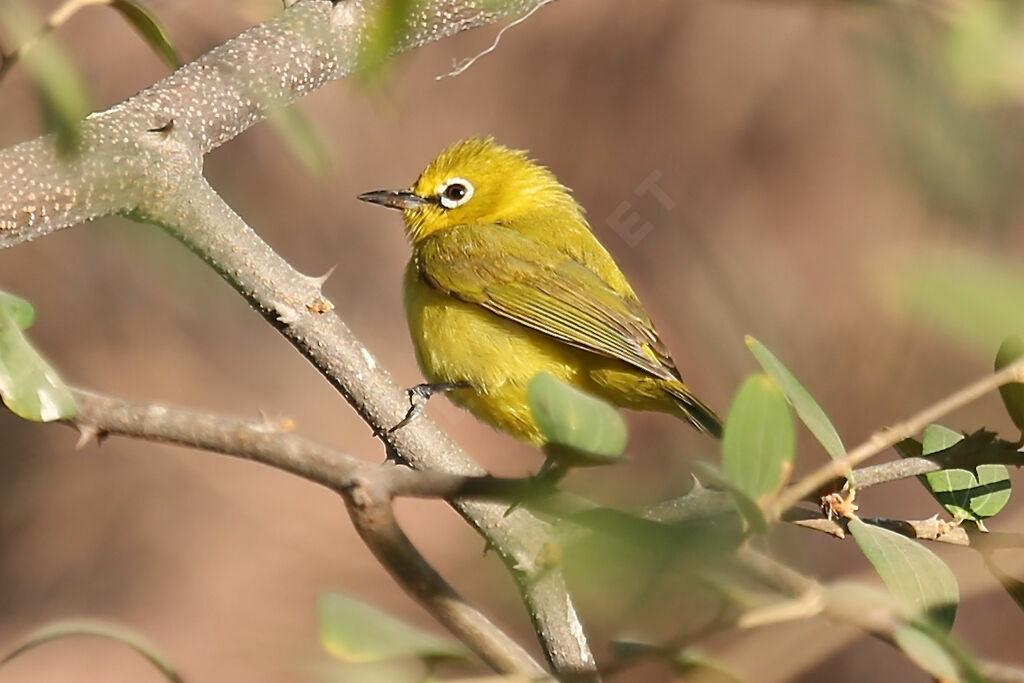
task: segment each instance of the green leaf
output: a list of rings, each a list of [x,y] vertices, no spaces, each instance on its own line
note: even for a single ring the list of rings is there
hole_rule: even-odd
[[[374,662],[410,658],[433,660],[440,659],[466,659],[469,655],[468,650],[456,641],[440,637],[411,625],[370,605],[340,593],[323,593],[318,598],[317,605],[319,634],[322,645],[328,653],[342,660],[352,662]]]
[[[976,466],[976,473],[963,469],[946,469],[924,475],[923,480],[936,499],[958,520],[970,520],[980,524],[982,518],[993,516],[1002,510],[1008,502],[1011,494],[1010,476],[1006,466],[999,464],[982,464]],[[940,425],[930,425],[923,431],[922,456],[928,456],[950,448],[964,439],[963,435]]]
[[[888,305],[895,305],[924,324],[989,357],[990,351],[1009,335],[1024,330],[1024,275],[1017,263],[987,253],[958,250],[915,251],[913,258],[903,261],[896,270],[887,267],[888,277],[878,279],[885,284],[879,293]],[[886,265],[890,266],[893,259],[887,258]]]
[[[551,448],[544,449],[549,456],[558,458],[563,464],[571,466],[601,465],[621,461],[627,440],[627,432],[625,423],[618,411],[611,405],[547,373],[539,373],[531,382],[528,388],[528,402],[533,416]]]
[[[1015,382],[998,387],[1000,394],[1008,414],[1016,426],[1024,433],[1024,384]],[[998,371],[1024,356],[1024,341],[1018,335],[1012,335],[1004,339],[998,350],[994,364],[994,370]]]
[[[777,491],[793,461],[795,452],[795,439],[794,426],[789,406],[783,393],[769,375],[755,374],[747,378],[741,386],[731,406],[725,426],[722,445],[724,477],[753,500],[760,500],[763,495]]]
[[[168,659],[141,635],[121,626],[95,620],[79,619],[68,619],[51,623],[33,632],[21,640],[19,644],[0,660],[1,666],[22,653],[49,642],[70,637],[90,636],[104,638],[126,645],[137,652],[157,668],[167,680],[173,683],[182,683],[182,679]]]
[[[85,82],[71,60],[49,36],[38,36],[39,23],[21,1],[0,3],[0,19],[8,28],[14,43],[22,47],[20,60],[38,88],[47,115],[56,132],[58,150],[65,154],[74,152],[78,146],[81,122],[92,109],[91,100]]]
[[[5,294],[0,299],[0,397],[8,408],[18,416],[33,421],[51,421],[69,418],[76,413],[76,407],[70,391],[55,372],[28,342],[21,329],[24,323],[31,320],[34,314],[27,302]]]
[[[360,71],[365,82],[382,76],[388,58],[393,55],[399,42],[407,33],[414,15],[420,4],[420,0],[391,0],[377,5],[362,43],[359,58]]]
[[[755,533],[764,533],[770,528],[763,509],[747,492],[725,477],[723,473],[710,463],[696,459],[692,464],[694,472],[703,476],[707,482],[728,492],[738,512],[745,522],[748,528]]]
[[[867,524],[856,518],[849,520],[848,527],[857,544],[892,593],[915,614],[928,620],[947,633],[954,621],[959,600],[959,590],[956,578],[947,565],[936,555],[916,541],[886,529]]]
[[[272,110],[267,120],[289,150],[311,174],[317,177],[325,177],[332,164],[330,153],[330,147],[314,124],[302,111],[297,103],[286,107],[279,107]]]
[[[846,449],[835,428],[821,407],[797,379],[768,348],[755,338],[748,335],[745,339],[746,343],[762,368],[769,374],[784,392],[788,401],[799,417],[829,455],[834,459],[840,459],[845,455]],[[848,478],[850,484],[854,485],[852,473]]]
[[[0,290],[0,314],[6,313],[10,318],[11,321],[21,329],[27,329],[35,322],[35,311],[33,306],[26,300],[12,294]]]
[[[912,438],[907,438],[894,445],[895,450],[904,458],[921,457],[923,450],[922,443]]]
[[[907,625],[896,630],[893,635],[895,641],[898,647],[906,654],[908,658],[939,681],[958,681],[962,679],[956,662],[943,646],[927,634],[911,625]]]
[[[1009,103],[1022,97],[1019,75],[1024,69],[1024,32],[1023,17],[1016,3],[993,0],[973,0],[952,8],[947,33],[947,59],[950,74],[961,91],[973,101],[989,104]]]
[[[1014,601],[1017,605],[1019,609],[1024,610],[1024,583],[1018,580],[1005,572],[997,565],[993,556],[991,553],[985,552],[983,557],[986,567],[990,572],[1000,583],[1003,588]]]
[[[110,0],[110,6],[119,12],[141,35],[150,46],[172,70],[181,67],[181,62],[162,26],[150,12],[140,5],[130,0]]]
[[[955,674],[950,678],[942,678],[943,681],[968,681],[980,683],[987,680],[980,672],[975,658],[953,637],[930,621],[918,619],[903,601],[898,600],[890,593],[859,583],[841,581],[825,586],[826,601],[832,608],[846,612],[875,613],[880,616],[888,614],[893,623],[893,635],[897,645],[919,666],[930,673]]]
[[[742,683],[746,680],[721,660],[710,656],[700,651],[692,649],[684,649],[676,652],[672,658],[673,669],[677,675],[695,678],[702,681],[716,681],[734,683]]]

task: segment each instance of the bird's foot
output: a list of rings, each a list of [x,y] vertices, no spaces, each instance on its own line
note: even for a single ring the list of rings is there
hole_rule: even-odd
[[[467,383],[446,383],[422,383],[407,390],[410,402],[410,407],[404,418],[395,425],[387,430],[385,434],[390,435],[414,421],[424,413],[429,399],[434,395],[460,389],[470,388]]]

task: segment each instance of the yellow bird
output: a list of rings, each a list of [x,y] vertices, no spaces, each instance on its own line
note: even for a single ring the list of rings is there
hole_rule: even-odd
[[[720,437],[722,424],[716,414],[689,391],[644,308],[611,256],[592,233],[580,206],[549,170],[530,160],[524,152],[498,145],[492,138],[471,138],[452,145],[429,164],[410,189],[372,191],[358,199],[401,210],[414,253],[405,272],[404,293],[409,329],[424,378],[478,418],[526,442],[542,446],[546,442],[526,402],[528,384],[543,371],[619,407],[666,412],[685,418],[699,430]]]

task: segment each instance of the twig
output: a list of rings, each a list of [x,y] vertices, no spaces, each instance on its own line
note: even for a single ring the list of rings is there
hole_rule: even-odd
[[[61,26],[83,7],[102,4],[109,5],[112,0],[68,0],[51,13],[47,18],[44,23],[33,36],[10,51],[0,54],[0,80],[2,80],[11,67],[15,65],[25,53],[31,49],[43,38],[51,32]]]
[[[446,73],[436,76],[434,80],[442,80],[449,77],[457,77],[473,66],[479,59],[495,51],[499,45],[502,38],[507,31],[521,24],[526,21],[536,12],[544,6],[555,0],[541,0],[535,5],[528,12],[511,22],[500,30],[489,47],[470,58],[468,58],[455,65],[453,69]]]
[[[371,485],[391,498],[404,496],[441,499],[470,498],[508,503],[519,501],[549,514],[565,517],[597,505],[579,497],[555,491],[538,497],[533,479],[505,479],[487,476],[466,476],[412,469],[404,466],[370,463],[327,447],[290,432],[285,426],[265,421],[255,422],[149,402],[132,401],[78,389],[71,390],[79,412],[63,423],[78,430],[85,437],[80,443],[115,435],[200,449],[261,463],[345,494],[354,484]]]
[[[504,673],[516,673],[547,679],[546,672],[522,648],[467,602],[442,578],[417,550],[399,526],[386,489],[378,487],[369,481],[357,482],[346,492],[345,500],[356,530],[375,556],[396,580],[457,637],[497,671]]]
[[[854,475],[857,486],[860,489],[909,477],[921,475],[945,469],[960,468],[972,469],[979,464],[1000,464],[1018,467],[1024,465],[1024,454],[1018,448],[1018,443],[995,439],[991,433],[985,433],[980,444],[972,443],[974,434],[947,449],[925,456],[903,458],[882,464],[856,469]]]
[[[971,535],[964,526],[934,516],[924,520],[901,520],[885,518],[861,518],[861,521],[890,530],[910,538],[933,541],[963,546],[971,546]],[[783,514],[783,520],[808,529],[825,532],[838,538],[845,538],[847,532],[845,519],[830,519],[820,512],[813,512],[797,508],[791,508]]]
[[[1004,384],[1024,381],[1024,359],[1020,359],[994,374],[983,377],[942,400],[926,408],[908,419],[889,428],[878,431],[862,444],[851,450],[843,457],[833,461],[813,472],[783,491],[767,510],[772,518],[778,518],[782,512],[816,491],[833,479],[842,476],[853,467],[914,434],[941,417],[977,399]]]
[[[375,477],[374,471],[382,468],[325,447],[284,430],[278,425],[265,422],[253,422],[191,411],[153,403],[135,402],[75,389],[72,393],[78,409],[76,416],[64,422],[89,437],[101,438],[112,434],[203,449],[263,463],[341,492],[352,485],[353,477]]]

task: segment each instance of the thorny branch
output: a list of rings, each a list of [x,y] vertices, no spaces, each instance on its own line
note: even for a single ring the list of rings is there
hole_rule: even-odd
[[[272,19],[217,47],[136,96],[82,122],[78,152],[70,157],[58,153],[53,136],[46,136],[0,151],[0,249],[100,216],[120,214],[162,225],[208,262],[316,366],[378,434],[395,424],[403,415],[406,395],[333,311],[320,292],[321,279],[303,276],[280,258],[220,198],[202,176],[202,156],[287,104],[361,67],[361,44],[381,0],[302,0]],[[502,504],[461,502],[452,503],[498,553],[513,573],[548,661],[555,673],[573,673],[586,680],[596,666],[560,571],[538,564],[552,531],[522,509],[506,517]],[[497,4],[480,0],[432,0],[417,4],[406,33],[393,50],[400,52],[531,9],[541,0],[512,0]],[[480,468],[427,418],[396,432],[388,445],[415,468],[466,475],[481,474]]]
[[[374,0],[303,0],[274,19],[211,51],[147,90],[83,123],[79,153],[71,158],[59,156],[51,135],[0,151],[0,249],[100,216],[123,214],[161,225],[204,258],[305,355],[379,434],[399,420],[404,412],[404,394],[335,314],[320,290],[321,280],[301,275],[268,248],[202,178],[202,157],[282,106],[359,67],[359,45],[380,3]],[[542,550],[552,537],[549,528],[521,509],[506,517],[504,505],[465,500],[482,470],[426,418],[395,434],[389,445],[409,464],[423,471],[374,467],[263,425],[220,422],[205,433],[176,438],[163,418],[188,417],[193,427],[204,418],[135,405],[136,414],[99,396],[79,394],[83,411],[75,421],[79,428],[176,442],[258,460],[343,491],[360,534],[408,590],[497,669],[536,675],[540,669],[520,648],[464,602],[425,563],[395,523],[389,502],[392,495],[444,495],[488,540],[513,571],[547,657],[557,675],[575,674],[577,680],[597,679],[596,666],[559,570],[541,565]],[[771,510],[778,517],[821,486],[950,411],[1007,382],[1022,380],[1024,360],[981,380],[868,441],[782,492]],[[419,4],[409,30],[396,47],[397,53],[537,7],[551,0],[514,0],[498,5],[477,0],[434,0]],[[905,462],[898,476],[921,474]],[[408,584],[423,581],[427,592],[419,593]],[[234,452],[238,442],[245,442],[248,451]],[[148,431],[121,422],[133,419]],[[570,500],[586,513],[589,505]],[[698,505],[685,514],[702,514]]]
[[[544,670],[516,643],[458,595],[425,560],[399,528],[390,504],[396,489],[411,493],[418,487],[451,488],[462,478],[435,472],[421,472],[390,464],[374,465],[287,432],[283,425],[269,422],[251,422],[153,404],[128,401],[77,390],[72,391],[79,413],[65,423],[78,429],[82,436],[80,444],[112,434],[193,447],[260,462],[331,488],[343,495],[357,531],[384,566],[443,624],[497,671],[544,676]]]
[[[196,448],[262,463],[327,487],[349,497],[354,487],[376,492],[378,502],[400,497],[491,500],[506,504],[519,503],[532,511],[585,528],[592,525],[593,511],[610,512],[589,499],[542,485],[532,479],[506,479],[488,476],[466,476],[394,466],[371,464],[289,432],[286,424],[248,421],[151,403],[135,402],[80,390],[72,390],[80,412],[67,422],[82,434],[81,446],[90,439],[117,435]],[[1001,547],[1024,547],[1024,536],[997,532],[975,533],[962,526],[935,516],[924,520],[906,520],[866,517],[861,520],[918,539],[974,547],[987,552]],[[637,517],[623,512],[621,519],[636,521],[649,520],[669,527],[736,513],[729,493],[696,484],[688,494],[648,506]],[[846,532],[844,519],[828,519],[822,511],[795,507],[784,512],[783,521],[844,539]],[[930,459],[918,458],[933,467],[939,466]],[[859,481],[862,472],[872,468],[854,471]]]

